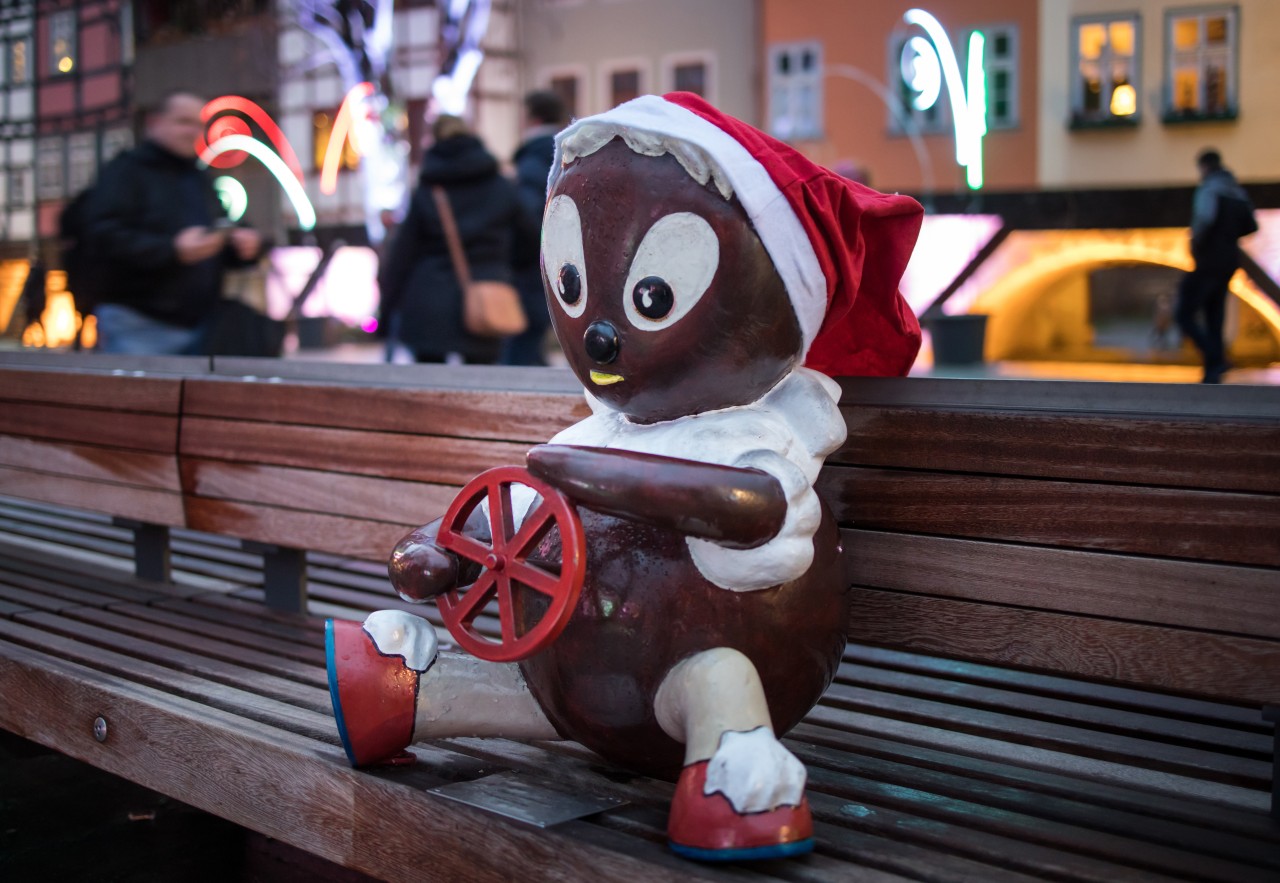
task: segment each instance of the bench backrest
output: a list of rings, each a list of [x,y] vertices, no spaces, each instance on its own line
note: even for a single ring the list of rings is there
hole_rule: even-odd
[[[1280,703],[1280,389],[933,379],[843,380],[849,439],[824,468],[818,487],[842,523],[856,599],[849,636],[862,643],[1250,703]],[[37,470],[41,480],[0,484],[0,492],[127,515],[255,541],[382,561],[403,533],[440,515],[460,485],[488,466],[522,462],[525,451],[588,413],[576,384],[564,371],[324,365],[263,360],[215,360],[212,371],[182,378],[180,439],[173,380],[113,387],[98,373],[61,384],[27,369],[0,366],[8,390],[24,379],[28,420],[3,425],[1,474]],[[75,418],[35,420],[59,407],[132,423],[124,435],[74,435]],[[146,509],[136,481],[158,482],[170,509]],[[95,495],[70,499],[52,478],[100,484]],[[106,473],[57,473],[65,461]]]
[[[137,362],[124,369],[108,358],[89,368],[79,359],[35,359],[0,364],[0,494],[43,502],[72,506],[148,523],[181,527],[185,522],[177,457],[182,375],[137,371]],[[167,367],[153,361],[148,367]],[[183,367],[197,367],[181,359]]]
[[[842,405],[850,428],[848,443],[829,460],[820,485],[844,527],[856,597],[850,636],[859,642],[1259,704],[1280,702],[1280,389],[921,379],[904,381],[847,381]]]

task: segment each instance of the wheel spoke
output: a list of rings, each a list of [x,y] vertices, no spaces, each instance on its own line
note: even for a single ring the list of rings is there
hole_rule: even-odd
[[[444,548],[475,563],[484,564],[491,551],[490,547],[479,541],[459,533],[455,533],[447,538],[443,537],[439,538],[440,545]]]
[[[555,514],[550,504],[543,501],[525,517],[519,530],[512,539],[509,548],[512,555],[519,558],[524,558],[529,554],[530,548],[541,540],[549,523],[553,521]]]
[[[499,603],[499,613],[501,626],[502,644],[512,644],[516,640],[515,623],[514,599],[510,580],[506,574],[499,574],[496,579]]]
[[[512,579],[544,595],[554,598],[560,597],[563,593],[559,577],[527,561],[513,561],[508,564],[507,575]]]
[[[489,511],[491,531],[491,540],[494,551],[503,555],[509,542],[513,523],[510,484],[498,481],[491,483],[489,491]]]
[[[496,575],[487,569],[460,600],[454,610],[459,622],[470,623],[495,593]]]

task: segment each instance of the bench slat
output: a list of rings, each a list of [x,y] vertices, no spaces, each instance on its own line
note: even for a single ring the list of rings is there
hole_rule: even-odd
[[[294,681],[247,667],[209,658],[193,652],[163,645],[153,640],[133,637],[54,614],[18,614],[15,621],[89,644],[221,683],[322,714],[331,708],[327,689],[305,686]]]
[[[443,514],[458,491],[458,486],[405,481],[303,469],[188,458],[182,464],[183,484],[192,496],[277,506],[387,522],[424,524]],[[314,548],[323,549],[326,544],[323,537],[316,537]]]
[[[0,400],[8,410],[10,402],[29,402],[64,405],[96,409],[107,408],[118,410],[173,415],[178,413],[182,395],[182,382],[180,378],[148,376],[117,375],[104,371],[25,370],[6,365],[2,370],[6,380],[0,390]]]
[[[0,466],[0,493],[65,505],[71,505],[146,522],[179,527],[184,523],[182,498],[180,494],[146,488],[130,487],[102,482],[32,472],[28,470]]]
[[[529,445],[496,441],[480,441],[389,432],[376,432],[284,425],[194,417],[183,419],[181,438],[181,456],[265,464],[429,482],[461,485],[491,466],[523,463]]]
[[[0,433],[17,436],[171,454],[176,452],[178,421],[177,415],[143,413],[19,402],[5,404],[0,410]]]
[[[1280,496],[1131,486],[1009,477],[829,466],[820,476],[818,489],[842,524],[855,524],[862,529],[942,535],[1280,567]]]
[[[187,499],[187,521],[192,529],[226,534],[299,549],[321,546],[332,552],[368,560],[385,560],[397,541],[419,524],[398,525],[304,511],[193,497]]]
[[[177,492],[181,491],[176,463],[172,456],[110,448],[43,441],[13,436],[0,436],[0,466],[5,466],[67,476]]]
[[[946,538],[850,530],[842,532],[850,558],[851,580],[858,585],[1004,605],[1009,605],[1270,638],[1280,638],[1280,574],[1275,569],[1232,566]]]
[[[564,428],[590,415],[582,395],[476,390],[460,395],[458,390],[365,386],[320,385],[301,383],[248,382],[237,379],[188,380],[185,389],[184,413],[194,416],[251,419],[245,415],[269,415],[272,423],[309,425],[326,427],[525,442],[531,444],[543,442]]]
[[[633,840],[628,853],[569,836],[576,824],[545,830],[515,823],[349,767],[337,747],[251,722],[232,714],[19,647],[0,645],[0,693],[14,700],[0,705],[0,725],[93,765],[336,862],[385,879],[419,879],[425,867],[447,879],[508,881],[512,868],[533,867],[546,879],[638,879],[676,882],[688,879],[689,870],[659,845]],[[111,733],[105,743],[96,743],[89,734],[96,715],[107,717]],[[448,837],[448,849],[429,833],[453,830],[471,835]],[[701,874],[711,879],[734,879],[733,873],[708,869]],[[175,739],[157,739],[159,733],[175,734]]]
[[[828,458],[828,464],[925,469],[947,471],[1272,493],[1280,492],[1280,422],[1224,419],[1200,422],[1185,420],[1021,411],[929,409],[863,406],[843,408],[850,434],[844,446]]]
[[[1280,646],[1276,642],[941,598],[924,597],[859,587],[855,591],[849,639],[866,644],[1046,671],[1255,705],[1280,703]]]

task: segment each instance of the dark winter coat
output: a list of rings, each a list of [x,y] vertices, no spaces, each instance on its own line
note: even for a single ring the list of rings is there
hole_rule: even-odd
[[[383,318],[398,323],[398,338],[420,358],[438,359],[451,352],[461,353],[468,362],[491,362],[497,357],[501,340],[467,334],[462,321],[462,296],[431,190],[433,185],[441,185],[447,193],[473,279],[511,281],[510,263],[515,232],[523,221],[514,185],[499,174],[497,161],[474,136],[459,136],[434,144],[424,157],[418,185],[379,275]]]
[[[192,226],[208,226],[225,215],[209,177],[190,159],[180,158],[149,141],[121,154],[103,168],[89,198],[86,213],[91,259],[102,282],[95,293],[100,302],[127,305],[153,318],[181,327],[194,327],[211,316],[220,298],[224,266],[239,263],[229,248],[221,255],[192,265],[179,263],[173,242],[179,231]]]
[[[515,282],[528,322],[528,330],[507,342],[503,355],[503,363],[522,365],[546,365],[542,350],[542,342],[550,325],[550,319],[539,260],[541,224],[546,201],[548,177],[554,160],[554,126],[547,126],[523,142],[514,157],[518,193],[522,210],[525,216],[525,227],[516,239],[513,267]]]
[[[1247,194],[1228,170],[1218,169],[1207,174],[1195,191],[1193,202],[1192,235],[1191,248],[1197,270],[1229,274],[1239,266],[1240,258],[1238,239],[1257,230],[1252,204]]]

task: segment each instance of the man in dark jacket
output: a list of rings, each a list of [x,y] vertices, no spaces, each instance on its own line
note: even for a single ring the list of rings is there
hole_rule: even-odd
[[[1214,150],[1205,150],[1196,158],[1201,181],[1194,194],[1191,227],[1191,250],[1195,267],[1180,283],[1175,314],[1179,327],[1201,352],[1204,362],[1203,383],[1220,383],[1223,375],[1230,367],[1225,357],[1223,329],[1229,282],[1240,264],[1239,238],[1257,230],[1251,202],[1230,171],[1223,167],[1220,154]]]
[[[524,140],[514,156],[517,187],[522,210],[527,220],[527,233],[517,236],[513,257],[513,275],[528,321],[528,327],[524,332],[504,342],[501,363],[512,365],[546,365],[543,345],[550,322],[539,262],[541,221],[546,199],[547,182],[554,155],[554,136],[565,124],[565,106],[559,96],[549,91],[534,91],[525,96],[526,126]]]
[[[190,354],[200,352],[219,301],[224,267],[253,261],[261,250],[261,239],[253,229],[230,227],[209,177],[197,166],[196,139],[203,127],[201,112],[204,102],[192,93],[176,92],[168,95],[148,120],[145,142],[117,157],[103,169],[89,199],[87,227],[94,261],[102,277],[97,310],[99,351],[132,354]]]

